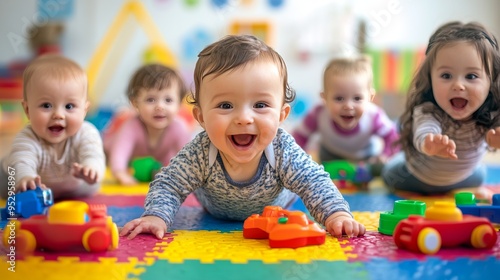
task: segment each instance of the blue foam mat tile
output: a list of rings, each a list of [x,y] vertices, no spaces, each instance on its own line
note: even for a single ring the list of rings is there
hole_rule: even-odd
[[[496,185],[500,184],[500,176],[498,176],[500,173],[500,165],[488,165],[487,168],[487,174],[485,182],[485,184],[492,185]]]
[[[354,194],[344,194],[344,197],[350,206],[351,211],[387,211],[392,211],[394,206],[394,202],[403,198],[392,194],[384,194],[362,193],[356,193]]]
[[[128,222],[132,220],[140,217],[144,211],[143,207],[136,206],[120,207],[112,206],[108,206],[107,209],[109,217],[110,215],[113,219],[113,223],[114,221],[118,227],[122,227]]]
[[[401,260],[396,262],[381,258],[374,258],[364,264],[368,274],[372,280],[387,279],[408,280],[412,279],[439,280],[443,279],[464,280],[488,280],[499,279],[500,264],[500,260],[494,257],[490,257],[484,260],[478,260],[462,258],[458,258],[454,260],[445,260],[435,257],[427,257],[424,261],[412,260]]]
[[[177,213],[175,217],[174,223],[171,229],[178,230],[219,230],[223,232],[231,231],[236,230],[242,230],[243,223],[240,221],[229,221],[217,219],[212,216],[205,211],[200,207],[181,207]]]

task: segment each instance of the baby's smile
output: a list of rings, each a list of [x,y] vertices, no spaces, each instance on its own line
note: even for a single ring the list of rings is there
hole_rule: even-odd
[[[240,134],[236,135],[233,135],[230,137],[232,142],[235,146],[242,147],[247,147],[251,145],[254,141],[256,138],[256,136],[251,134]]]
[[[468,103],[468,101],[466,99],[462,98],[454,98],[449,101],[454,109],[461,109],[465,108],[465,107]]]
[[[64,127],[60,125],[52,125],[54,126],[50,126],[49,129],[52,132],[59,132],[65,129],[64,128]]]

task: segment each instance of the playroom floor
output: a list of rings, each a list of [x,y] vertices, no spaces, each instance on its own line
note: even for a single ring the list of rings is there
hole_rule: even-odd
[[[7,249],[0,247],[0,279],[193,279],[333,279],[339,277],[349,279],[497,279],[500,266],[500,241],[490,250],[479,250],[462,247],[441,249],[436,255],[428,256],[397,249],[391,236],[382,235],[377,231],[380,211],[392,211],[394,201],[400,199],[418,199],[430,204],[437,200],[453,201],[451,197],[423,197],[388,194],[380,181],[376,180],[371,183],[369,192],[343,191],[356,219],[365,224],[368,231],[364,237],[338,239],[328,235],[325,244],[294,249],[270,249],[267,240],[256,240],[244,239],[242,235],[242,222],[232,222],[217,220],[206,214],[193,197],[185,201],[177,215],[173,229],[163,240],[158,240],[150,235],[141,235],[132,240],[120,237],[118,250],[98,254],[81,251],[71,252],[37,252],[32,256],[15,256],[15,272],[8,271]],[[116,185],[109,174],[99,195],[83,200],[89,203],[105,203],[109,213],[118,226],[123,226],[126,222],[140,216],[143,210],[143,201],[148,188],[147,184],[128,187]],[[500,157],[498,153],[487,155],[488,177],[486,186],[500,193]],[[306,211],[300,200],[292,208]],[[4,205],[6,201],[0,201],[0,205]]]

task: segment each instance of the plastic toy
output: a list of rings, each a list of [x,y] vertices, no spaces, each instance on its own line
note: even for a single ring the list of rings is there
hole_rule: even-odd
[[[494,223],[500,223],[500,194],[494,194],[492,198],[492,205],[476,205],[475,194],[468,192],[463,192],[455,194],[455,200],[457,207],[461,210],[463,214],[466,214],[480,217],[484,217],[488,219]]]
[[[243,227],[243,237],[249,239],[269,239],[269,244],[271,248],[296,248],[311,245],[319,245],[325,242],[326,231],[316,223],[308,219],[305,213],[298,211],[292,211],[284,210],[278,206],[266,206],[263,211],[262,215],[254,214],[245,220]]]
[[[394,202],[394,207],[393,211],[380,212],[379,227],[378,229],[380,233],[387,235],[392,235],[397,225],[400,221],[409,217],[409,215],[415,215],[424,216],[426,208],[426,204],[424,202],[415,200],[398,200]]]
[[[324,162],[323,165],[325,170],[330,174],[330,178],[335,182],[338,187],[342,189],[351,188],[358,188],[362,190],[368,190],[368,183],[373,179],[370,173],[369,168],[363,164],[354,164],[346,160],[333,160],[335,161]]]
[[[19,130],[19,128],[24,126],[26,122],[26,118],[20,101],[21,101],[23,97],[22,88],[22,78],[6,77],[0,77],[0,130],[7,135],[10,134],[16,134]]]
[[[161,163],[157,161],[152,157],[143,157],[141,158],[135,158],[130,164],[133,170],[133,175],[138,181],[143,182],[149,182],[153,179],[155,174],[161,169],[162,165]]]
[[[37,249],[43,249],[55,251],[63,251],[81,247],[90,252],[100,252],[108,250],[115,250],[118,246],[118,229],[110,216],[107,216],[107,209],[105,205],[98,204],[90,205],[84,202],[78,201],[65,201],[57,203],[50,207],[47,215],[35,215],[28,219],[13,222],[11,221],[6,227],[10,230],[5,230],[3,241],[4,245],[11,244],[8,239],[15,235],[16,251],[22,253],[30,253]]]
[[[52,206],[54,202],[52,192],[50,189],[41,189],[40,187],[36,187],[36,189],[23,192],[15,194],[12,198],[8,198],[6,203],[6,207],[0,209],[1,220],[6,220],[9,218],[17,218],[19,217],[24,218],[28,218],[34,215],[41,214],[45,214],[48,208],[48,207]]]
[[[229,27],[230,34],[247,34],[249,33],[257,37],[265,42],[269,45],[274,45],[274,37],[275,39],[274,31],[274,27],[271,22],[267,21],[242,21],[238,20],[231,23]]]
[[[425,213],[425,217],[415,215],[411,215],[406,219],[402,220],[397,226],[394,232],[394,240],[398,248],[405,249],[426,254],[434,254],[442,247],[453,247],[461,245],[466,245],[479,249],[492,248],[495,244],[497,240],[497,234],[494,228],[488,219],[469,215],[463,215],[461,211],[452,202],[438,201],[433,206],[428,208]]]

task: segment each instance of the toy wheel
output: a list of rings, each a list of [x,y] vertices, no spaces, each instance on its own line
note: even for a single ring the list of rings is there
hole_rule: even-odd
[[[488,225],[479,225],[472,231],[471,238],[471,245],[475,248],[491,248],[496,242],[496,233],[492,227]]]
[[[111,244],[110,245],[108,249],[110,250],[114,250],[118,248],[118,244],[119,236],[118,228],[116,224],[112,222],[112,218],[110,217],[109,216],[107,222],[110,229]]]
[[[87,230],[86,230],[82,238],[82,242],[85,249],[90,252],[99,252],[106,251],[109,247],[111,242],[110,239],[109,234],[104,231],[103,229],[99,228],[91,228]]]
[[[20,251],[18,252],[30,253],[34,252],[36,248],[36,239],[34,235],[29,231],[21,229],[20,230],[16,232],[16,236],[15,237],[16,241],[15,246],[16,244],[16,250]]]
[[[418,249],[423,253],[426,254],[433,254],[437,252],[440,248],[441,246],[441,237],[438,231],[433,228],[428,227],[423,229],[422,229],[418,235],[417,240]]]

